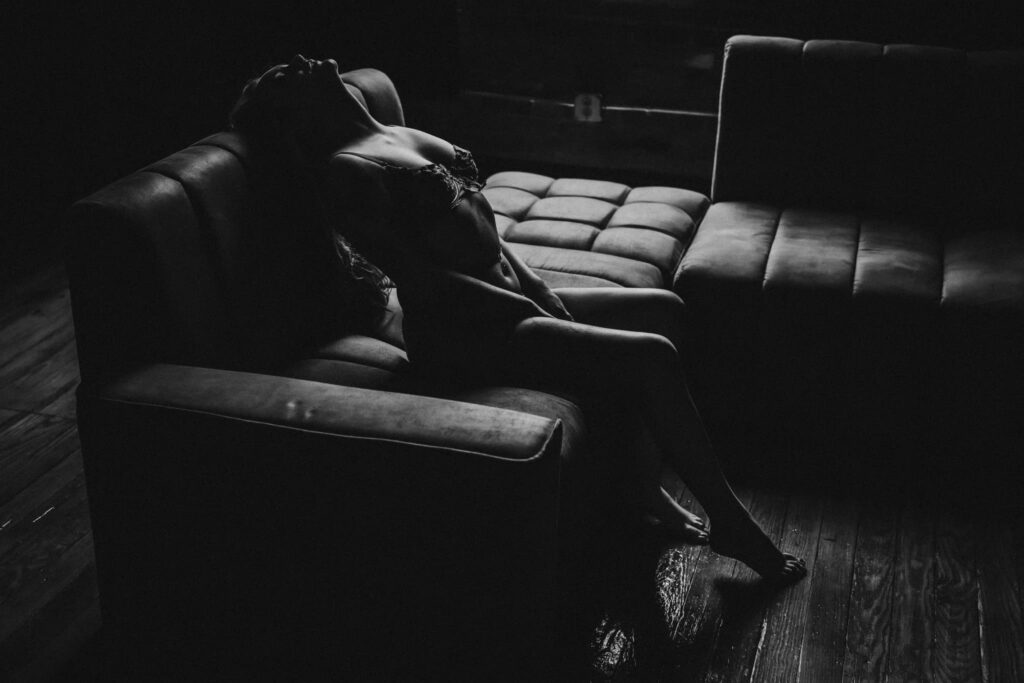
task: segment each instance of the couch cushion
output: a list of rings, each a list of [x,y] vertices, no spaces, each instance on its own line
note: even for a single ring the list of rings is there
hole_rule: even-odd
[[[313,357],[322,359],[355,362],[393,372],[406,372],[408,365],[408,360],[405,351],[392,344],[370,336],[353,334],[337,339],[322,346],[314,352]]]
[[[819,210],[750,202],[720,202],[711,207],[680,266],[675,288],[689,303],[705,307],[728,296],[733,304],[738,302],[757,307],[763,299],[786,298],[814,299],[838,306],[880,304],[936,308],[944,297],[943,282],[956,262],[945,259],[941,232],[922,223],[851,212]]]
[[[696,192],[672,187],[632,187],[620,183],[576,178],[556,178],[524,172],[501,172],[488,177],[484,193],[494,209],[500,234],[524,260],[553,286],[605,286],[668,287],[683,254],[708,206],[708,198]]]
[[[854,307],[873,305],[954,312],[1018,314],[1024,310],[1024,236],[1012,230],[982,230],[966,225],[962,234],[946,237],[932,224],[847,212],[812,210],[749,202],[720,202],[711,207],[681,264],[675,285],[677,292],[693,305],[704,305],[732,295],[731,302],[741,301],[751,305],[780,296],[825,299],[836,305],[852,303]]]
[[[353,361],[347,360],[316,358],[308,358],[292,362],[276,370],[273,374],[281,376],[353,387],[408,393],[422,393],[408,375]]]
[[[914,392],[926,393],[935,362],[945,354],[938,324],[945,266],[942,232],[925,223],[875,215],[749,202],[718,202],[711,206],[682,261],[674,288],[686,301],[694,323],[695,379],[704,390],[706,411],[720,420],[711,431],[735,430],[731,420],[753,421],[764,435],[779,435],[781,447],[786,439],[823,440],[834,438],[836,420],[849,419],[849,425],[872,425],[866,431],[880,434],[903,421],[919,420],[931,414]]]
[[[386,341],[365,335],[352,334],[343,336],[323,345],[304,358],[288,363],[277,369],[276,374],[297,378],[355,387],[418,393],[415,389],[417,385],[408,372],[409,361],[404,350]]]
[[[996,314],[1005,313],[1018,315],[1024,312],[1024,236],[1020,232],[1004,231],[975,232],[951,239],[946,246],[945,259],[945,274],[942,293],[943,307],[951,311],[971,310]]]

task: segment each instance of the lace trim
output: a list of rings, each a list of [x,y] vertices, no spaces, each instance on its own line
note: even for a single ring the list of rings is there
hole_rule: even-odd
[[[414,198],[413,202],[419,210],[436,211],[450,210],[457,206],[468,192],[479,192],[484,186],[479,180],[479,171],[471,153],[465,149],[452,144],[454,160],[449,164],[437,162],[418,167],[406,167],[384,160],[354,152],[342,152],[372,161],[395,175],[412,183],[403,196]]]

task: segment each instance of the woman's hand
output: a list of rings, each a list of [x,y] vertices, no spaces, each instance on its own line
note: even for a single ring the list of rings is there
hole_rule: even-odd
[[[545,283],[541,282],[540,284],[534,284],[531,291],[525,293],[546,312],[556,318],[568,321],[574,321],[573,316],[568,312],[563,303],[556,293],[549,288]]]
[[[534,273],[507,245],[503,240],[499,240],[502,252],[513,270],[522,289],[522,293],[550,315],[558,319],[570,321],[574,320],[572,316],[566,309],[562,301],[539,276]]]

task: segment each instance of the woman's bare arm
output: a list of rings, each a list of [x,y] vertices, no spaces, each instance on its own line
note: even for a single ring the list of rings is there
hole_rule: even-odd
[[[573,320],[572,315],[568,312],[560,299],[543,280],[526,265],[504,241],[500,240],[502,252],[518,278],[523,294],[532,300],[554,317],[565,320]]]

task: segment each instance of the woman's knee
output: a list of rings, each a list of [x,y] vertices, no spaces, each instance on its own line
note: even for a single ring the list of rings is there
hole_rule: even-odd
[[[632,376],[638,381],[646,384],[662,382],[666,377],[675,376],[679,366],[679,357],[675,345],[663,335],[654,333],[634,333],[618,347],[615,361],[627,376]]]
[[[681,344],[686,327],[686,306],[680,297],[671,291],[659,289],[643,290],[643,297],[638,299],[635,314],[643,320],[643,325],[646,330],[667,337],[675,346]]]
[[[659,367],[674,364],[678,361],[678,350],[673,342],[667,337],[661,334],[644,334],[640,343],[639,354],[652,365]]]
[[[670,319],[677,319],[681,320],[686,314],[686,305],[682,298],[675,293],[669,290],[659,289],[650,289],[645,291],[649,304],[652,308],[661,312]]]

